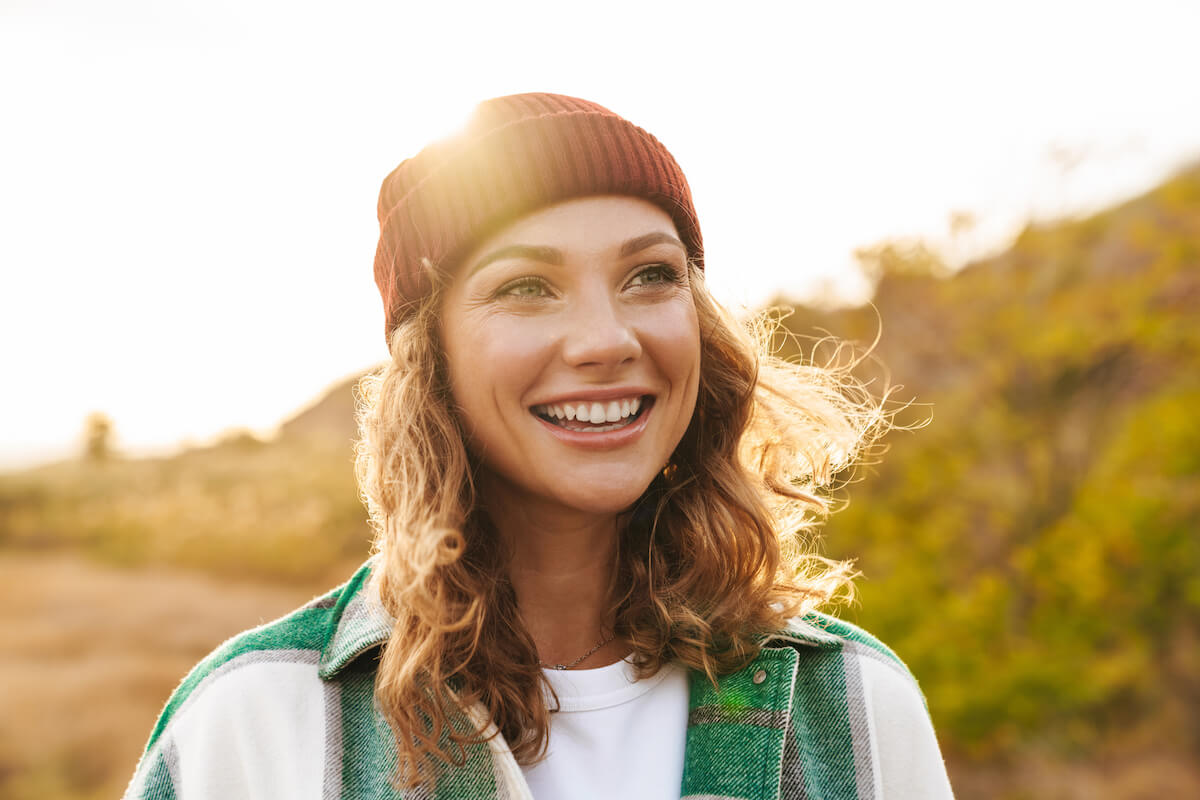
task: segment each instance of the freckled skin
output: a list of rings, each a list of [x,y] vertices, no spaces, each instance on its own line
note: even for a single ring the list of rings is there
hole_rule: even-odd
[[[608,517],[630,507],[664,465],[688,427],[696,402],[700,364],[699,330],[682,248],[661,241],[622,256],[621,245],[652,233],[679,237],[670,216],[647,200],[622,196],[598,196],[571,200],[528,214],[479,244],[462,262],[443,299],[440,336],[447,356],[452,393],[468,436],[468,446],[483,462],[480,489],[496,500],[578,518]],[[655,397],[640,434],[618,446],[583,447],[564,440],[531,412],[532,405],[616,387],[634,387]],[[472,269],[497,251],[515,244],[560,251],[561,265],[526,255],[502,257]]]

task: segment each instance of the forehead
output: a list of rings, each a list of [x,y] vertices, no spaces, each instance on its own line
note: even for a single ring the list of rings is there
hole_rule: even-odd
[[[539,209],[521,217],[495,232],[478,244],[462,261],[468,267],[481,257],[497,248],[515,244],[535,245],[552,247],[565,251],[598,251],[619,246],[631,238],[651,233],[665,233],[678,238],[676,227],[669,214],[658,206],[642,198],[614,195],[604,195],[572,199]]]

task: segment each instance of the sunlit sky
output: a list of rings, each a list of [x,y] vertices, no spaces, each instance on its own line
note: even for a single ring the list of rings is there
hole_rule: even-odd
[[[851,253],[888,237],[920,237],[946,245],[951,213],[970,212],[979,224],[949,250],[958,259],[1002,247],[1026,220],[1088,211],[1140,192],[1200,155],[1200,84],[1195,80],[1200,2],[761,2],[313,3],[294,0],[0,0],[0,381],[0,469],[62,456],[77,450],[84,417],[96,409],[113,417],[119,449],[130,454],[161,452],[241,426],[265,433],[332,383],[385,358],[381,306],[372,278],[378,182],[396,163],[455,127],[482,98],[522,91],[554,91],[598,101],[655,133],[689,174],[704,231],[710,285],[727,306],[755,306],[779,291],[800,298],[832,293],[849,302],[865,297]]]

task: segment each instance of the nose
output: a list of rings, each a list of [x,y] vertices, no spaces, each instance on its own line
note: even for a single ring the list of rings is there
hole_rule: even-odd
[[[562,352],[565,361],[573,367],[612,368],[635,360],[641,355],[642,349],[640,341],[632,321],[612,296],[592,296],[578,301],[566,320]]]

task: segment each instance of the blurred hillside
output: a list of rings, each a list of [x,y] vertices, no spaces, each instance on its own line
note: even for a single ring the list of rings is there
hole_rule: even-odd
[[[1126,798],[1200,795],[1200,428],[1195,422],[1200,396],[1200,169],[1194,169],[1133,201],[1086,219],[1029,227],[1004,254],[951,274],[935,255],[917,244],[889,242],[862,252],[863,267],[878,282],[873,309],[795,310],[783,322],[801,338],[824,331],[867,345],[883,325],[877,360],[917,403],[899,421],[933,420],[917,433],[896,432],[881,463],[864,469],[846,493],[851,502],[826,526],[826,554],[859,560],[860,604],[840,611],[893,645],[922,681],[960,797]],[[167,459],[125,460],[109,456],[0,475],[0,570],[14,576],[0,605],[14,620],[0,662],[0,704],[7,708],[50,708],[36,727],[11,714],[0,715],[0,797],[112,797],[120,792],[168,689],[216,640],[344,578],[367,553],[369,537],[352,472],[352,383],[347,381],[283,426],[278,439],[266,443],[244,434]],[[88,703],[99,724],[80,727],[69,703],[32,704],[47,669]],[[159,666],[95,670],[95,642],[122,642],[125,662]]]
[[[1200,172],[1200,168],[1183,173],[1147,195],[1088,219],[1031,227],[1003,254],[943,279],[944,267],[920,245],[885,244],[860,253],[864,268],[877,279],[875,308],[822,313],[801,309],[784,320],[789,329],[804,335],[817,328],[868,344],[882,323],[878,359],[921,405],[902,413],[902,421],[932,416],[928,428],[890,436],[891,451],[847,490],[849,506],[831,519],[824,536],[830,556],[857,558],[863,573],[859,607],[842,613],[881,636],[903,656],[920,679],[948,750],[961,762],[1028,766],[1049,758],[1093,766],[1090,777],[1062,772],[1061,797],[1200,796],[1200,554]],[[1004,779],[1015,794],[1028,778],[1009,769]]]
[[[343,446],[357,439],[357,427],[355,421],[355,386],[360,376],[354,376],[332,387],[313,403],[283,423],[279,431],[280,438],[287,441],[314,440],[326,441],[335,446]]]

